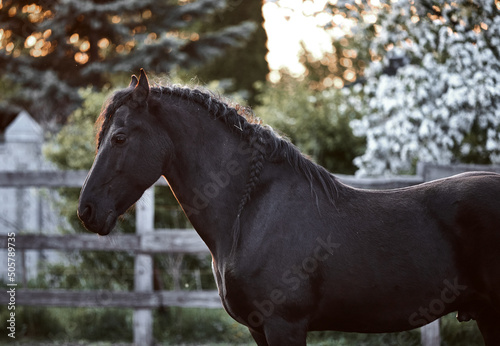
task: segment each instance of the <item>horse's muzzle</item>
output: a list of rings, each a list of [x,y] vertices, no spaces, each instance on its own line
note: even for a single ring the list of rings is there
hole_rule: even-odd
[[[105,213],[103,215],[99,215],[98,211],[94,205],[90,203],[80,203],[79,208],[78,206],[77,214],[86,229],[92,232],[96,233],[100,235],[105,235],[109,234],[114,227],[117,219],[116,214],[113,210],[109,210]]]

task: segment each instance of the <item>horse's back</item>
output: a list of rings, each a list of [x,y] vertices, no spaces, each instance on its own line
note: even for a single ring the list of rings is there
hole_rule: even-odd
[[[411,313],[439,298],[450,287],[454,286],[455,294],[440,312],[444,314],[448,311],[461,310],[472,302],[480,300],[482,304],[488,304],[491,299],[498,299],[500,292],[500,192],[500,174],[486,172],[470,172],[408,188],[383,191],[370,191],[352,190],[345,194],[346,198],[338,203],[339,215],[344,214],[344,222],[335,222],[336,226],[343,225],[343,238],[338,239],[340,245],[338,252],[342,254],[346,248],[350,254],[344,253],[348,260],[343,263],[348,271],[355,271],[357,275],[351,277],[345,272],[343,278],[333,277],[326,279],[335,288],[344,283],[343,299],[352,295],[353,304],[366,298],[365,305],[383,306],[385,300],[388,310],[380,309],[377,319],[382,322],[384,315],[393,319],[390,325],[397,326],[399,320],[403,329],[405,322],[416,328],[418,321],[430,323],[429,318],[417,318]],[[399,319],[392,311],[401,312]],[[409,296],[413,297],[411,304],[406,300]],[[396,309],[398,301],[404,302]],[[341,263],[338,257],[335,266]],[[371,295],[363,294],[371,291]]]
[[[422,202],[433,217],[440,225],[440,231],[445,233],[454,248],[455,260],[461,271],[466,271],[468,275],[475,275],[477,279],[481,279],[476,274],[492,266],[498,269],[498,278],[500,278],[500,233],[500,174],[492,172],[467,172],[447,178],[437,180],[421,185],[415,189],[422,191]]]
[[[462,249],[471,251],[479,258],[486,254],[484,250],[492,246],[500,247],[500,174],[489,172],[468,172],[435,182],[437,192],[432,194],[428,202],[431,207],[435,209],[436,216],[450,228],[455,241]],[[489,253],[489,255],[500,258],[497,254]]]
[[[476,293],[469,302],[459,307],[457,316],[460,321],[466,321],[472,318],[477,320],[478,326],[483,336],[486,345],[498,345],[500,341],[500,333],[498,329],[500,322],[500,185],[500,175],[488,172],[471,172],[454,177],[464,184],[462,197],[458,202],[457,221],[458,237],[457,246],[459,255],[457,261],[461,271],[466,278],[471,291]]]
[[[460,249],[460,253],[463,257],[458,259],[461,266],[475,279],[477,284],[484,285],[484,292],[491,292],[500,305],[500,185],[500,175],[489,172],[473,172],[457,176],[463,183],[461,199],[457,202],[458,204],[456,219],[457,227],[457,245]]]
[[[458,279],[467,287],[462,297],[465,303],[458,310],[460,316],[476,316],[479,310],[493,306],[500,312],[500,250],[500,174],[489,172],[467,172],[450,177],[423,184],[420,189],[426,189],[426,203],[436,219],[441,225],[441,231],[447,235],[453,250],[453,260],[458,273]]]

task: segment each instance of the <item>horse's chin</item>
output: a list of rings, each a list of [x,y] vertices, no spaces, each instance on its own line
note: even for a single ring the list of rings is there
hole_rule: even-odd
[[[117,216],[115,212],[111,211],[109,211],[104,224],[96,233],[102,236],[108,235],[113,229],[115,227],[117,220]]]
[[[106,218],[103,223],[97,222],[95,219],[94,222],[88,223],[84,223],[85,228],[91,232],[95,233],[101,236],[105,236],[109,234],[113,229],[115,226],[117,221],[117,217],[115,212],[111,211],[109,211],[106,216]]]

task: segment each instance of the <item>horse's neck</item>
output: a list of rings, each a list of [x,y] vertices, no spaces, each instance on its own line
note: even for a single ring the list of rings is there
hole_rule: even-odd
[[[198,115],[189,114],[194,119],[191,125],[177,128],[168,125],[170,135],[175,136],[173,143],[175,154],[172,161],[164,174],[183,209],[194,227],[211,250],[212,254],[226,252],[231,248],[233,236],[232,227],[237,215],[237,209],[247,180],[250,158],[248,145],[243,142],[220,121],[212,119],[208,114]]]

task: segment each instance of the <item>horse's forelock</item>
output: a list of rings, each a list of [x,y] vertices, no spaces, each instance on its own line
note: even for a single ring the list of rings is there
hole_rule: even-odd
[[[126,103],[130,97],[132,93],[133,89],[128,88],[121,90],[117,91],[110,96],[105,102],[102,107],[100,114],[97,120],[95,125],[97,130],[98,127],[100,131],[96,131],[97,135],[96,142],[97,142],[97,146],[96,150],[98,150],[106,133],[109,128],[111,124],[111,120],[113,115],[119,107]]]

